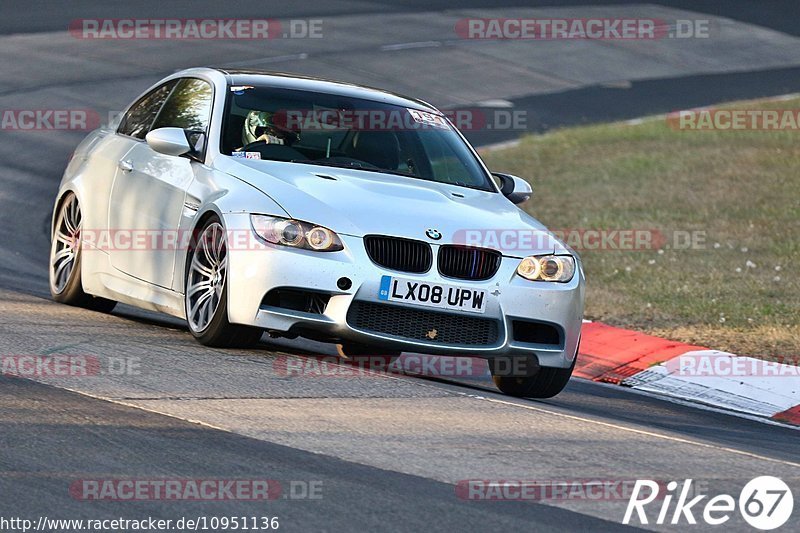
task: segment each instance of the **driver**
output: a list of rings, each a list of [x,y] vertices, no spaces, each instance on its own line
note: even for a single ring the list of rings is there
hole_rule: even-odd
[[[291,146],[295,141],[299,140],[299,133],[290,130],[279,126],[274,122],[273,118],[274,114],[269,112],[254,110],[249,112],[244,122],[242,134],[243,148],[258,141],[262,141],[268,144],[274,144]]]

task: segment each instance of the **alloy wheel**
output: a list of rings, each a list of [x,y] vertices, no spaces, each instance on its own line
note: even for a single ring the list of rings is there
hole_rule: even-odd
[[[61,294],[68,284],[73,273],[80,248],[80,234],[82,222],[82,217],[77,198],[73,195],[61,207],[56,223],[52,246],[50,266],[50,281],[54,294]]]
[[[227,250],[224,230],[220,223],[214,222],[205,227],[194,248],[187,278],[186,297],[187,320],[193,331],[198,332],[204,331],[212,321],[220,304],[226,279],[227,269]]]

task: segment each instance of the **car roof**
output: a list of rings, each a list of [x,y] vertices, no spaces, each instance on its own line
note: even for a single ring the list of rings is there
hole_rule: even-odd
[[[211,67],[227,76],[230,85],[242,85],[267,86],[279,88],[301,90],[331,94],[374,101],[437,113],[440,113],[436,108],[426,102],[381,89],[344,82],[289,73],[277,72],[253,69],[235,69]]]

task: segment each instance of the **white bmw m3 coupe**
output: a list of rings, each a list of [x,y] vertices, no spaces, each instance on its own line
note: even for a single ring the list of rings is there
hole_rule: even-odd
[[[49,288],[55,301],[109,312],[117,301],[186,319],[191,334],[206,346],[244,346],[258,342],[263,332],[290,338],[299,336],[339,344],[342,355],[423,353],[487,358],[497,386],[510,395],[547,398],[563,390],[573,370],[579,343],[583,310],[584,276],[578,256],[516,205],[529,199],[532,190],[525,180],[506,174],[492,174],[447,116],[427,103],[379,90],[345,83],[265,72],[201,68],[178,72],[157,83],[131,104],[115,123],[93,132],[78,146],[63,176],[54,206]],[[527,361],[524,371],[507,372],[509,359]]]

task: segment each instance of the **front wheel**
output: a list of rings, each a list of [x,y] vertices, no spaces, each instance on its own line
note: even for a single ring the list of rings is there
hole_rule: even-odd
[[[185,306],[187,323],[193,336],[204,345],[223,348],[253,346],[261,337],[264,330],[248,326],[232,324],[228,321],[227,304],[227,286],[228,258],[225,231],[218,219],[212,218],[203,227],[189,249],[185,283]]]
[[[543,399],[556,396],[565,388],[573,372],[577,359],[577,350],[571,366],[567,368],[540,367],[535,374],[527,376],[517,376],[497,375],[495,367],[490,365],[493,381],[500,391],[510,396]]]
[[[78,306],[101,312],[110,312],[116,305],[115,301],[86,294],[83,290],[81,275],[81,242],[82,214],[77,197],[72,193],[68,193],[64,198],[57,213],[52,236],[49,271],[49,283],[51,296],[55,301],[69,305]]]

